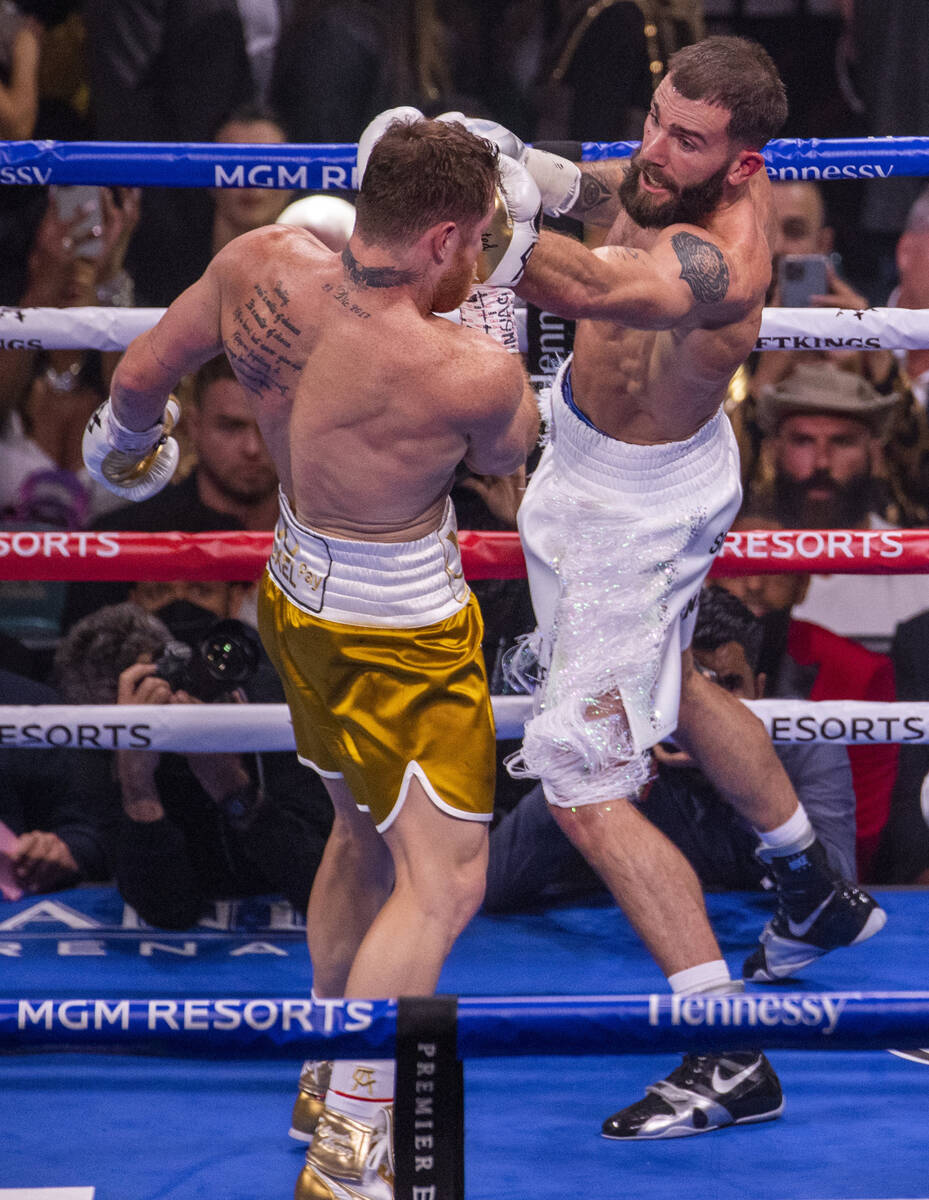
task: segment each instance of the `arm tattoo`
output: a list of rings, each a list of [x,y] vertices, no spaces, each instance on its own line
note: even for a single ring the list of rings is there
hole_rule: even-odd
[[[672,236],[671,244],[682,266],[681,277],[688,285],[698,302],[711,303],[722,301],[727,294],[729,283],[729,271],[721,251],[713,244],[687,232],[681,232]]]
[[[582,174],[579,194],[571,211],[571,215],[579,218],[606,204],[615,200],[617,194],[615,189],[608,186],[603,177],[588,168]]]
[[[418,278],[417,272],[410,270],[402,270],[391,267],[366,267],[359,264],[347,246],[340,257],[352,284],[359,287],[386,288],[408,285]]]

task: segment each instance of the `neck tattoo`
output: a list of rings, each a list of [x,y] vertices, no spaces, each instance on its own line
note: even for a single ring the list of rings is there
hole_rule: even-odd
[[[368,267],[360,265],[347,245],[341,255],[342,262],[352,283],[358,287],[387,288],[408,285],[418,278],[417,273],[409,269],[403,270],[391,267]]]

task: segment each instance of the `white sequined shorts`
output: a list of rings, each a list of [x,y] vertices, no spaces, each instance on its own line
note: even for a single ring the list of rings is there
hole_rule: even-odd
[[[648,776],[648,748],[674,732],[677,724],[681,684],[681,655],[692,639],[700,588],[741,502],[738,448],[728,419],[721,410],[686,441],[653,445],[624,444],[595,429],[572,404],[569,360],[561,367],[553,388],[550,439],[520,507],[519,525],[538,628],[538,649],[544,680],[536,695],[536,715],[530,719],[515,770],[541,778],[550,802],[568,805],[633,795]]]

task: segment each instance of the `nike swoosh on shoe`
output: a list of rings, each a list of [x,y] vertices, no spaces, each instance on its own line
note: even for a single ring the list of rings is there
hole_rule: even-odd
[[[755,1074],[759,1067],[761,1059],[728,1078],[721,1075],[719,1065],[714,1068],[711,1083],[714,1090],[724,1095],[732,1091],[740,1084]]]
[[[787,922],[789,931],[793,937],[801,938],[806,936],[818,918],[835,897],[836,893],[834,888],[821,904],[815,908],[809,916],[800,922],[794,922],[789,916]]]

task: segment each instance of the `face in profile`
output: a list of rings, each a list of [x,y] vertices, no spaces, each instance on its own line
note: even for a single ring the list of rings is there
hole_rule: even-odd
[[[478,257],[483,247],[483,235],[489,227],[492,217],[492,209],[484,219],[470,226],[459,226],[460,242],[447,269],[438,282],[433,302],[433,309],[437,312],[450,312],[459,307],[468,297],[475,285],[475,271]]]

